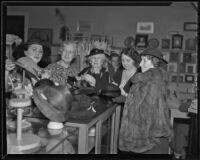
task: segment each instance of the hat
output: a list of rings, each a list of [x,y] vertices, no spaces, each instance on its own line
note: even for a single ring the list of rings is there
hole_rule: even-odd
[[[141,53],[140,52],[141,57],[143,55],[149,55],[157,58],[165,62],[165,63],[169,63],[163,58],[162,52],[160,50],[151,48],[149,48],[145,50]]]
[[[72,96],[69,90],[66,86],[55,86],[42,84],[34,89],[33,94],[33,99],[35,103],[39,109],[44,115],[45,116],[52,121],[57,122],[63,122],[67,121],[69,117],[69,113],[71,109],[72,105]]]
[[[38,44],[44,46],[48,46],[47,42],[45,42],[39,39],[33,38],[35,39],[30,39],[26,42],[24,43],[25,47],[26,45],[29,46],[27,45]]]
[[[103,50],[95,48],[91,50],[89,55],[85,56],[88,57],[100,54],[104,54],[106,57],[106,55]]]

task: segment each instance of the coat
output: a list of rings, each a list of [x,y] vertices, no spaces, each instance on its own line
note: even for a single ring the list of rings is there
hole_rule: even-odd
[[[124,107],[119,136],[119,149],[125,151],[130,151],[140,153],[150,150],[160,142],[159,140],[161,137],[165,137],[169,138],[173,136],[172,127],[170,123],[169,114],[169,110],[168,106],[166,102],[167,94],[167,85],[168,77],[167,73],[163,70],[158,68],[153,68],[145,72],[136,74],[131,78],[133,84],[126,99]]]

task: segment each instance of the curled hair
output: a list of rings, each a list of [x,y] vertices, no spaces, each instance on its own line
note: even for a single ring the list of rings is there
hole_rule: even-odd
[[[64,50],[65,46],[71,46],[75,49],[73,50],[76,50],[77,46],[76,42],[70,41],[65,41],[63,42],[62,43],[60,49],[61,52]]]
[[[121,57],[122,55],[123,54],[129,57],[133,60],[134,60],[136,68],[137,66],[138,68],[141,61],[141,57],[137,51],[133,48],[124,48],[121,53]]]

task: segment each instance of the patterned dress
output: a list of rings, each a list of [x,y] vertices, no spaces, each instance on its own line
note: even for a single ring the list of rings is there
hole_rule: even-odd
[[[57,83],[59,83],[59,85],[67,85],[68,83],[68,76],[72,77],[76,76],[76,72],[71,68],[73,67],[70,67],[66,68],[62,66],[57,62],[52,64],[51,64],[46,67],[45,69],[49,70],[51,74],[50,78],[49,79]]]

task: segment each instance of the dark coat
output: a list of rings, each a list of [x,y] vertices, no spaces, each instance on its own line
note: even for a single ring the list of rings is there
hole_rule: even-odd
[[[168,138],[172,136],[172,127],[170,123],[169,114],[169,109],[166,103],[168,75],[165,71],[157,68],[153,68],[143,73],[139,73],[133,76],[131,80],[133,84],[130,90],[124,106],[123,114],[119,136],[119,146],[120,150],[136,152],[141,153],[150,150],[159,143],[159,138],[162,137],[168,137]]]

